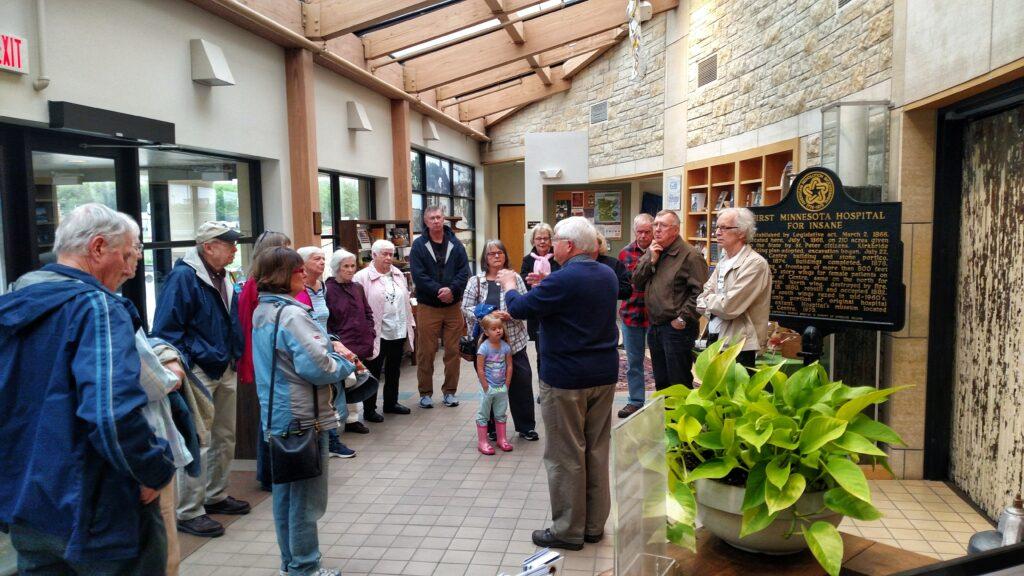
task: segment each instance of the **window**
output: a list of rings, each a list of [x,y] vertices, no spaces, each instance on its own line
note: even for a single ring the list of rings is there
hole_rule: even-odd
[[[247,237],[241,240],[234,260],[227,268],[233,277],[240,278],[251,257],[251,244],[261,225],[254,220],[254,201],[252,181],[254,164],[244,161],[187,152],[141,149],[139,155],[142,238],[144,244],[145,304],[148,320],[152,324],[159,290],[175,262],[194,246],[196,229],[205,221],[218,220],[229,222]]]
[[[373,201],[373,179],[323,171],[319,173],[318,179],[319,187],[319,201],[322,227],[321,238],[321,246],[328,256],[335,250],[342,247],[336,225],[337,220],[346,220],[372,218],[375,211]],[[356,247],[346,246],[345,248],[351,250]]]
[[[425,206],[442,206],[446,216],[461,217],[456,235],[465,246],[472,269],[476,269],[475,238],[475,172],[474,167],[415,150],[411,150],[412,212],[414,233],[418,234],[422,232],[422,211]]]

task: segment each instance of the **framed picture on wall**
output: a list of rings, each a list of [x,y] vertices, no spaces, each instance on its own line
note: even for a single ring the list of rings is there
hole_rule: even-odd
[[[673,210],[681,210],[681,176],[673,176],[667,179],[667,191],[664,202],[664,209]]]
[[[614,192],[599,192],[595,193],[595,223],[620,223],[622,220],[622,205],[621,192],[616,191]]]

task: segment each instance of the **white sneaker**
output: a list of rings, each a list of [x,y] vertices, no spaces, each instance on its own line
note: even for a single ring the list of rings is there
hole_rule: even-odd
[[[454,394],[445,394],[443,398],[443,402],[445,406],[450,407],[454,407],[459,405],[459,401]]]
[[[337,569],[333,569],[321,567],[314,573],[314,576],[342,576],[341,570]]]

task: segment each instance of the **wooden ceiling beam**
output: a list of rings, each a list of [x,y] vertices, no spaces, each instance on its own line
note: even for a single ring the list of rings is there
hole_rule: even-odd
[[[496,17],[495,13],[486,0],[465,0],[418,17],[367,33],[362,38],[367,59],[373,59],[429,41],[459,30],[480,24]],[[504,13],[512,13],[541,3],[545,0],[505,0],[501,5]]]
[[[527,74],[533,69],[557,65],[573,57],[589,53],[595,50],[611,48],[627,34],[623,29],[618,28],[532,56],[522,60],[518,60],[464,79],[437,87],[438,99],[445,100],[461,96],[501,82]],[[532,57],[537,65],[527,61]]]
[[[526,106],[516,106],[484,117],[484,122],[486,129],[510,117]]]
[[[422,91],[464,78],[533,55],[621,26],[627,19],[623,0],[590,0],[525,21],[524,29],[527,40],[522,46],[510,41],[504,31],[494,31],[449,47],[406,60],[406,89],[410,91]],[[678,0],[652,0],[654,12],[659,13],[678,6]]]
[[[557,93],[567,91],[571,86],[571,81],[562,78],[560,69],[554,69],[551,74],[552,85],[545,85],[536,75],[523,78],[520,85],[503,89],[459,104],[459,120],[466,122],[505,110],[511,107],[519,106],[531,103]]]
[[[552,80],[551,67],[541,67],[539,68],[535,68],[535,73],[538,79],[540,79],[543,84],[547,86],[551,86],[553,82]]]
[[[302,4],[303,22],[306,37],[325,40],[359,30],[428,7],[437,2],[437,0],[318,0]]]

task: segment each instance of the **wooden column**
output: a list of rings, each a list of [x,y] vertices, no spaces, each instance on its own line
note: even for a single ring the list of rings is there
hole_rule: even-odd
[[[320,244],[320,237],[314,234],[314,212],[319,212],[317,145],[315,119],[314,66],[312,53],[302,49],[287,49],[285,53],[286,65],[286,86],[290,159],[290,173],[293,229],[292,242],[294,247]]]
[[[393,179],[392,194],[393,218],[400,220],[410,220],[412,215],[411,196],[411,143],[409,126],[410,116],[410,106],[408,101],[402,100],[391,100],[391,114],[393,161]]]

